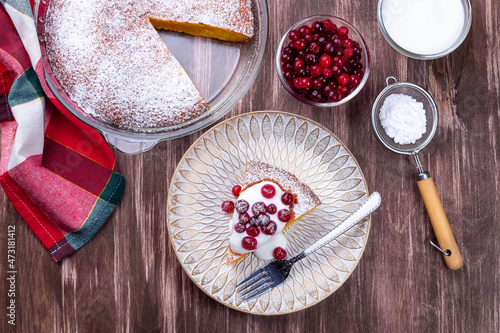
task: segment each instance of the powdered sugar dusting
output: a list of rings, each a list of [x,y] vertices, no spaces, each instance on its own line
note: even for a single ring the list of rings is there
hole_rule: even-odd
[[[46,48],[55,76],[70,98],[88,113],[102,120],[128,127],[148,128],[169,126],[182,123],[199,115],[208,110],[208,106],[184,70],[165,45],[149,21],[150,17],[173,20],[178,18],[184,22],[201,22],[208,25],[215,25],[221,22],[224,28],[233,29],[235,25],[226,23],[238,17],[241,2],[249,5],[247,1],[197,0],[113,1],[99,0],[51,0],[45,30]],[[248,27],[240,27],[241,33],[248,33]]]
[[[317,195],[306,185],[298,180],[293,174],[262,162],[251,161],[247,165],[244,183],[244,188],[245,188],[263,180],[270,180],[280,185],[281,188],[285,191],[289,191],[296,195],[297,199],[297,203],[293,205],[293,210],[296,220],[301,218],[304,215],[316,207],[321,204],[321,202]]]

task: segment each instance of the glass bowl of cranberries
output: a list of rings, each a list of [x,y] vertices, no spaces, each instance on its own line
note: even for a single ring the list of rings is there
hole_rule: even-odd
[[[276,58],[276,66],[279,78],[286,90],[297,99],[309,105],[317,107],[333,107],[338,106],[350,100],[361,91],[367,80],[370,69],[370,58],[367,46],[359,31],[350,23],[338,17],[327,15],[316,15],[301,20],[294,24],[283,36],[278,48]]]

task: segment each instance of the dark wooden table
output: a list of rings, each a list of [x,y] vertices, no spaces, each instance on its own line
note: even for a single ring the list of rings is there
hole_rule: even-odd
[[[332,295],[313,307],[290,315],[266,317],[245,314],[226,307],[210,298],[191,281],[178,262],[169,241],[166,223],[166,206],[169,183],[179,160],[202,131],[183,138],[161,143],[148,152],[134,156],[116,155],[127,182],[127,189],[119,206],[105,225],[88,244],[60,264],[54,263],[45,249],[2,192],[0,196],[1,231],[0,236],[0,332],[7,332],[143,332],[169,331],[196,332],[492,332],[500,331],[500,137],[500,45],[498,41],[500,26],[498,1],[474,1],[472,26],[466,41],[452,54],[434,61],[420,61],[407,58],[390,47],[381,34],[376,17],[377,1],[304,1],[269,1],[270,30],[263,67],[253,86],[243,99],[225,118],[256,110],[280,110],[299,114],[319,122],[336,134],[354,154],[366,178],[370,191],[377,190],[382,194],[384,202],[381,208],[373,214],[371,231],[365,251],[358,266],[344,285]],[[327,110],[311,108],[289,97],[278,80],[273,59],[281,35],[298,19],[317,13],[329,13],[350,20],[364,35],[371,51],[372,71],[365,87],[359,95],[345,106]],[[415,181],[416,168],[411,158],[389,152],[378,143],[371,129],[370,114],[373,101],[385,85],[385,78],[390,75],[421,85],[433,96],[439,108],[440,122],[434,139],[419,157],[433,176],[464,259],[464,267],[457,271],[447,269],[441,256],[427,243],[433,233]],[[14,328],[6,322],[7,290],[6,269],[7,225],[15,225],[17,232],[17,324]]]

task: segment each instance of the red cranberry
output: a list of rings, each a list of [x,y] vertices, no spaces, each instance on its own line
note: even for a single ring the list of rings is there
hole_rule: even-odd
[[[343,95],[344,96],[350,93],[350,88],[346,85],[338,85],[337,87],[337,91],[341,92]]]
[[[321,35],[321,37],[320,35],[316,41],[322,46],[326,44],[325,43],[327,42],[327,39],[325,37]]]
[[[295,41],[299,39],[300,39],[300,35],[298,31],[297,30],[294,30],[290,31],[288,36],[291,41]]]
[[[339,37],[335,37],[332,39],[333,45],[334,43],[335,48],[340,48],[342,45],[342,41]]]
[[[270,221],[267,225],[261,227],[263,233],[267,235],[271,235],[275,234],[277,229],[277,225],[274,221]]]
[[[329,19],[325,20],[324,19],[323,23],[325,27],[325,30],[331,32],[331,33],[335,33],[337,32],[337,28],[335,24]]]
[[[234,210],[235,206],[233,202],[229,200],[225,200],[227,201],[223,201],[222,205],[221,203],[221,208],[224,212],[228,213],[232,213]]]
[[[246,212],[248,212],[247,211],[249,207],[249,203],[245,200],[238,200],[235,205],[235,208],[238,213],[242,214]]]
[[[270,199],[274,197],[276,193],[276,190],[274,186],[270,184],[265,184],[267,185],[262,186],[261,190],[261,194],[262,194],[264,198]]]
[[[303,38],[306,43],[307,44],[312,43],[310,42],[314,41],[314,39],[312,35],[310,34],[307,35]]]
[[[325,26],[323,22],[317,21],[313,23],[312,28],[314,33],[318,34],[322,34],[325,30]]]
[[[257,226],[258,224],[258,218],[256,216],[252,216],[249,221],[249,224],[252,226]]]
[[[362,79],[364,75],[364,71],[361,69],[355,69],[353,72],[353,74],[357,75],[360,79]]]
[[[276,247],[273,252],[273,254],[274,258],[278,260],[282,260],[286,257],[287,253],[286,250],[280,247]]]
[[[307,53],[305,57],[305,60],[308,65],[313,65],[318,64],[319,58],[316,54],[311,53]]]
[[[322,93],[326,96],[328,96],[328,93],[335,88],[329,83],[325,85],[322,89]]]
[[[330,56],[334,54],[335,50],[335,46],[333,41],[330,41],[326,43],[324,49],[326,54],[330,55]]]
[[[250,217],[248,213],[242,213],[244,214],[239,214],[238,221],[244,225],[245,225],[250,222]]]
[[[294,48],[300,51],[300,50],[304,50],[307,46],[306,42],[302,39],[299,39],[294,41]]]
[[[315,42],[313,42],[309,45],[308,49],[311,53],[315,54],[319,54],[321,52],[322,48],[320,44]]]
[[[287,80],[292,81],[295,77],[295,72],[292,70],[284,70],[283,73],[283,77]]]
[[[256,249],[257,247],[257,240],[253,237],[252,237],[247,236],[242,239],[242,247],[246,250],[251,251]]]
[[[289,70],[293,70],[293,66],[290,64],[283,64],[282,66],[282,70],[284,71]]]
[[[261,214],[263,215],[259,215],[257,219],[257,225],[261,226],[265,226],[265,225],[269,224],[270,220],[270,216],[266,214]]]
[[[249,236],[256,237],[260,234],[260,231],[258,227],[254,226],[249,226],[246,230],[246,231]]]
[[[326,67],[328,68],[324,68],[323,73],[323,74],[325,78],[329,78],[333,76],[334,76],[334,74],[331,67]]]
[[[336,80],[339,85],[346,86],[349,84],[350,80],[350,76],[348,74],[344,73],[340,74],[342,75],[337,76]]]
[[[355,54],[353,49],[351,48],[346,48],[344,51],[344,55],[348,58],[350,58],[354,56],[354,54]]]
[[[301,83],[302,89],[307,89],[312,87],[312,79],[309,77],[304,77],[301,79]]]
[[[287,53],[283,53],[281,56],[281,62],[284,63],[290,63],[292,60],[293,59],[291,55]]]
[[[291,214],[289,210],[287,209],[283,209],[279,211],[278,212],[278,218],[281,222],[285,222],[285,223],[289,221],[291,217]]]
[[[234,187],[233,185],[232,191],[233,195],[237,197],[237,195],[238,197],[241,191],[241,186],[237,185],[235,185]]]
[[[340,66],[343,66],[347,60],[345,56],[341,55],[342,56],[335,56],[332,60],[333,64]]]
[[[347,37],[349,32],[349,29],[347,27],[343,26],[342,26],[338,28],[338,35],[343,37]]]
[[[271,205],[267,206],[267,213],[270,214],[275,214],[277,211],[277,207],[273,204],[269,204]]]
[[[305,65],[303,60],[301,59],[296,59],[294,62],[293,67],[295,71],[297,71],[302,68],[305,66],[303,65]]]
[[[315,102],[321,102],[323,99],[323,97],[320,91],[315,89],[313,90],[312,90],[308,96],[309,99]]]
[[[356,87],[360,84],[361,80],[357,75],[354,74],[350,76],[350,84],[352,87]]]
[[[292,56],[294,56],[296,53],[295,49],[292,47],[288,46],[283,49],[283,53],[286,53]]]
[[[303,77],[310,76],[310,73],[308,69],[306,68],[302,68],[298,70],[297,73],[298,76]]]
[[[325,68],[329,66],[331,62],[331,57],[326,54],[325,54],[320,57],[319,62],[320,65]]]
[[[286,192],[282,195],[281,199],[282,203],[289,206],[293,204],[294,200],[294,197],[292,193]]]
[[[303,38],[307,35],[311,35],[312,31],[312,30],[309,26],[303,25],[305,26],[301,26],[298,31],[299,31],[300,36]]]
[[[234,225],[234,230],[238,233],[243,233],[245,230],[246,229],[245,224],[239,223],[238,223]]]
[[[352,39],[348,38],[346,38],[342,41],[342,45],[346,48],[351,48],[353,47],[353,43]]]
[[[336,75],[340,75],[341,73],[341,67],[337,65],[333,65],[331,68],[331,69],[335,76]]]
[[[296,58],[304,60],[305,58],[305,51],[303,50],[301,50],[297,52],[296,57]]]
[[[336,90],[330,90],[328,95],[327,98],[329,102],[339,102],[342,98],[342,97],[341,93]]]
[[[295,78],[293,81],[293,86],[298,89],[301,89],[301,86],[302,82],[300,76],[299,78]]]
[[[315,78],[313,81],[313,88],[316,90],[318,90],[322,88],[324,84],[324,78]],[[312,72],[311,73],[312,75]]]
[[[265,202],[257,202],[253,204],[251,209],[255,217],[259,216],[261,214],[265,214],[267,210],[266,205],[263,203]]]
[[[310,73],[312,77],[316,77],[322,74],[323,70],[323,67],[320,65],[313,65],[311,66],[310,67]]]

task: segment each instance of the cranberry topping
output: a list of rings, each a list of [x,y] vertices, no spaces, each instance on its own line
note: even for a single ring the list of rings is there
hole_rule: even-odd
[[[287,254],[286,250],[280,247],[276,247],[273,252],[274,259],[281,260],[285,258]]]
[[[238,223],[234,225],[234,230],[238,233],[242,233],[244,232],[246,228],[244,224],[240,223]]]
[[[269,204],[271,205],[267,206],[267,213],[273,215],[271,214],[275,214],[277,211],[277,207],[273,204]]]
[[[294,200],[294,197],[292,193],[286,192],[282,195],[281,199],[282,203],[289,206],[293,204]]]
[[[256,239],[253,237],[247,236],[242,239],[242,247],[246,250],[247,250],[251,251],[256,249],[257,247],[257,239]]]
[[[256,216],[252,216],[249,221],[249,224],[252,226],[257,226],[258,224],[258,218]]]
[[[279,211],[278,212],[278,218],[281,222],[285,222],[285,223],[289,221],[291,217],[291,214],[289,210],[287,209],[283,209]]]
[[[265,206],[264,202],[257,202],[252,205],[252,208],[251,208],[254,215],[256,217],[262,214],[265,214],[267,210],[266,205]]]
[[[245,225],[250,222],[250,217],[248,213],[242,213],[244,214],[239,214],[238,221],[244,225]]]
[[[238,197],[241,191],[241,186],[237,185],[235,185],[232,189],[232,191],[233,195],[237,197],[237,195]]]
[[[258,227],[256,226],[249,226],[246,230],[246,231],[249,236],[256,237],[260,234],[260,231]]]
[[[270,184],[265,184],[261,189],[261,193],[264,197],[265,198],[270,199],[274,197],[276,193],[276,190],[274,186]]]
[[[277,225],[274,221],[270,221],[267,225],[261,227],[263,233],[267,235],[271,235],[275,234],[277,229]]]
[[[228,200],[224,201],[223,202],[221,205],[221,209],[225,212],[228,213],[232,213],[234,211],[235,205],[232,201]]]
[[[235,208],[237,212],[241,214],[247,212],[247,211],[249,207],[249,203],[245,200],[238,200],[235,205]]]
[[[269,224],[270,220],[270,216],[266,214],[262,214],[257,217],[257,225],[261,226],[265,226],[265,225]]]

